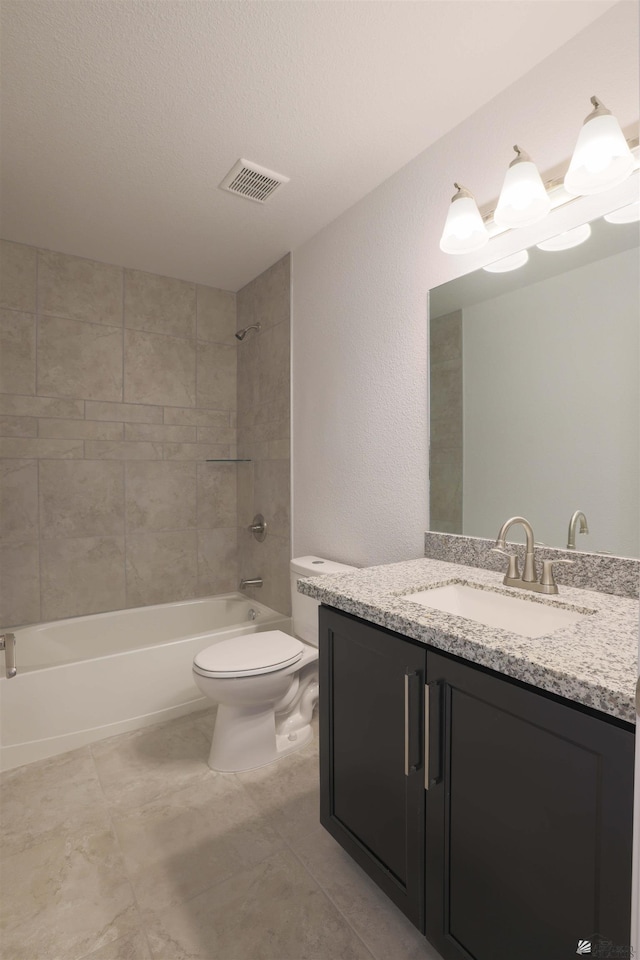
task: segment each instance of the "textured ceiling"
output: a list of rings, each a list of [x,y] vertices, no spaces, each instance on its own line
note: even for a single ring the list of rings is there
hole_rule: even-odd
[[[362,2],[170,0],[44,0],[2,0],[2,233],[3,238],[236,290],[309,237],[615,4],[610,0],[503,0]],[[240,156],[291,178],[264,206],[222,192],[217,185]]]

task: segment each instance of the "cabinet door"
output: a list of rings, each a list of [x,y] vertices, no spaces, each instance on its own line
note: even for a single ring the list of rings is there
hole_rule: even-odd
[[[632,730],[554,700],[518,684],[430,651],[426,660],[429,689],[438,691],[429,738],[431,786],[427,795],[426,829],[427,891],[426,933],[446,960],[559,960],[577,955],[579,940],[592,941],[593,955],[629,957],[633,752]],[[616,946],[618,953],[594,945],[603,940]]]
[[[321,823],[420,930],[424,931],[424,813],[423,720],[425,648],[350,616],[321,607],[319,648]]]

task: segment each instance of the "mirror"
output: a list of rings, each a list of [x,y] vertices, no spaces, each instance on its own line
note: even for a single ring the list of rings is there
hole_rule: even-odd
[[[640,371],[638,223],[614,224],[602,219],[592,222],[589,240],[572,249],[550,253],[531,247],[528,264],[515,271],[499,274],[479,270],[430,291],[430,530],[492,539],[509,516],[523,515],[531,521],[538,542],[565,549],[571,516],[579,509],[586,515],[590,534],[581,534],[577,523],[575,541],[577,550],[640,557],[639,394]]]

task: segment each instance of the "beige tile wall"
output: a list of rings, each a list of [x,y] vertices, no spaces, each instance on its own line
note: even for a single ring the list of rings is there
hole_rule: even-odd
[[[291,556],[290,539],[290,259],[289,254],[237,293],[238,328],[261,322],[261,332],[249,334],[238,346],[238,455],[253,461],[238,466],[239,575],[244,578],[263,577],[264,587],[247,592],[281,612],[290,613],[289,561]],[[262,543],[257,542],[247,530],[252,518],[258,511],[263,514],[268,524],[268,535]]]
[[[234,293],[8,242],[0,242],[0,625],[4,626],[187,598],[237,589],[237,466],[203,462],[208,458],[236,456],[236,297]],[[266,286],[256,280],[261,309],[266,289],[273,287],[265,320],[274,365],[283,363],[285,309],[276,306],[283,293],[278,282],[288,265],[280,264]],[[279,371],[264,373],[262,392],[274,402],[281,393]],[[278,503],[278,539],[284,539],[284,508]],[[273,441],[288,436],[288,424],[273,435]],[[270,474],[264,481],[272,491],[277,480]],[[288,409],[280,405],[277,416],[288,417]]]
[[[461,310],[430,321],[430,393],[431,399],[430,422],[430,529],[441,532],[462,534],[463,528],[463,362],[462,317]]]

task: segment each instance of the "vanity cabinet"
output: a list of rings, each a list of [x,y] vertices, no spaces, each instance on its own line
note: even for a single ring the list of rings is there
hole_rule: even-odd
[[[425,815],[423,713],[426,647],[347,615],[321,606],[319,650],[321,823],[405,914],[424,933],[425,895]]]
[[[446,960],[553,960],[575,956],[579,939],[616,945],[616,956],[628,956],[630,920],[634,728],[341,612],[320,608],[320,703],[321,823],[425,934]]]

